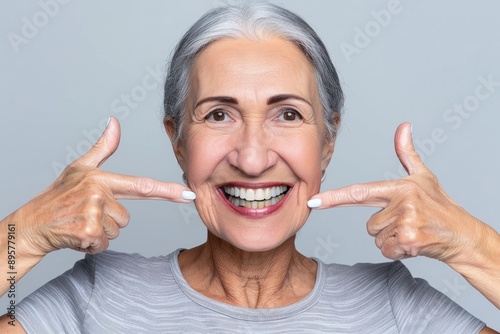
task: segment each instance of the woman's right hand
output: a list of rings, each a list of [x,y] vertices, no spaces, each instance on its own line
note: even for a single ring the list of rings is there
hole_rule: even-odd
[[[69,248],[89,253],[103,252],[109,245],[109,240],[116,238],[119,234],[119,230],[127,225],[130,217],[128,212],[116,199],[156,199],[187,203],[194,199],[194,194],[185,186],[179,184],[162,182],[149,178],[121,175],[103,171],[99,168],[117,149],[120,139],[120,126],[117,120],[111,117],[106,130],[91,150],[68,166],[52,185],[6,219],[11,223],[16,223],[17,254],[24,258],[40,258],[52,251],[64,248]]]

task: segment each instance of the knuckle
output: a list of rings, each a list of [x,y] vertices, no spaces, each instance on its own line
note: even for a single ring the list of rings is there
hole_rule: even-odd
[[[383,256],[387,258],[392,259],[394,258],[394,253],[392,247],[385,244],[384,244],[379,247]]]
[[[103,234],[103,229],[101,225],[96,223],[90,223],[86,225],[84,229],[85,239],[96,239],[102,236]]]
[[[130,217],[130,212],[128,210],[124,210],[124,220],[128,221],[126,222],[130,221],[131,215]]]
[[[104,237],[94,239],[93,241],[89,243],[87,247],[83,250],[86,252],[90,254],[94,254],[102,252],[106,250],[109,246],[109,240],[107,237],[103,236]]]
[[[409,246],[414,245],[418,240],[418,234],[411,228],[400,228],[399,227],[397,237],[396,235],[397,240],[400,245]]]
[[[358,184],[353,185],[349,186],[348,190],[348,194],[349,198],[352,202],[359,203],[360,203],[364,202],[369,195],[369,191],[368,188]]]
[[[91,213],[95,216],[98,216],[102,211],[102,206],[105,201],[105,196],[101,190],[93,188],[87,188],[85,196],[89,203],[89,209]]]
[[[399,221],[401,225],[409,225],[413,224],[414,221],[417,214],[418,208],[417,204],[415,203],[418,201],[410,197],[405,202],[401,204],[400,209],[403,212]]]
[[[373,226],[369,225],[367,225],[367,231],[370,236],[374,237],[378,234],[378,230]]]
[[[380,232],[382,228],[379,226],[377,222],[372,219],[368,221],[366,225],[366,229],[369,235],[373,237],[377,236]]]
[[[90,189],[94,189],[98,186],[102,186],[99,180],[102,172],[99,169],[84,167],[76,165],[69,165],[62,173],[58,180],[61,185],[65,185],[79,191],[85,191]]]
[[[433,184],[439,184],[439,181],[436,175],[434,174],[429,170],[425,173],[425,177]]]
[[[116,239],[119,235],[120,234],[120,230],[117,228],[111,228],[109,232],[108,230],[107,237],[111,240]]]
[[[74,174],[80,171],[81,168],[74,162],[70,164],[66,166],[66,167],[63,171],[61,175],[64,176],[66,176]]]
[[[405,256],[405,252],[402,248],[395,244],[391,243],[386,243],[382,246],[381,250],[382,254],[387,258],[394,260],[399,260],[404,258]]]
[[[84,209],[86,214],[87,220],[87,225],[90,226],[97,225],[101,220],[103,214],[102,209],[100,205],[96,205],[92,203],[87,205]],[[94,196],[93,194],[92,197]]]
[[[152,194],[153,194],[157,187],[156,182],[153,180],[149,178],[144,177],[140,177],[137,182],[136,185],[136,192],[143,196],[148,196]]]
[[[373,237],[377,235],[385,228],[390,225],[391,225],[391,219],[386,216],[383,216],[382,213],[384,209],[381,209],[381,210],[372,215],[366,224],[366,228],[369,235],[373,236]]]
[[[407,193],[414,193],[420,189],[420,187],[418,183],[413,179],[409,177],[402,179],[399,181],[401,184],[402,189]]]
[[[98,169],[91,168],[84,171],[82,171],[81,182],[82,185],[86,186],[95,187],[99,185],[101,185],[101,183],[99,179],[101,175],[101,171]]]
[[[122,215],[122,221],[120,225],[120,227],[124,227],[128,225],[130,221],[130,213],[126,210],[125,209]]]

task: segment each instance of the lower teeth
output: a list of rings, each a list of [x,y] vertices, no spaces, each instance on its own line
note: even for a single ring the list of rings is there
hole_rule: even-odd
[[[249,208],[257,209],[258,208],[264,208],[275,204],[281,200],[284,196],[284,194],[279,195],[268,200],[256,201],[247,201],[247,200],[232,196],[228,196],[228,199],[233,205],[238,206]]]

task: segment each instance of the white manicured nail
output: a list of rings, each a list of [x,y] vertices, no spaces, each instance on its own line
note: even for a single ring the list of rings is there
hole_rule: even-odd
[[[317,208],[321,206],[322,204],[322,200],[320,198],[316,198],[308,201],[307,204],[309,208]]]
[[[106,124],[106,128],[109,124],[111,119],[111,116],[109,116]]]
[[[413,132],[413,123],[410,123],[410,131],[412,135]]]
[[[182,198],[186,200],[192,200],[196,199],[196,194],[194,192],[185,190],[185,191],[182,192]]]

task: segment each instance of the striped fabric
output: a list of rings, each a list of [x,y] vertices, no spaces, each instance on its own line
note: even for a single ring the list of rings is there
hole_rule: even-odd
[[[358,264],[351,266],[318,263],[318,271],[314,290],[301,301],[285,307],[268,309],[252,309],[236,307],[212,300],[194,291],[183,278],[177,260],[178,250],[169,255],[151,258],[145,258],[137,254],[126,254],[109,251],[101,254],[89,256],[75,264],[74,268],[48,283],[20,303],[16,311],[19,321],[28,333],[266,333],[454,333],[478,333],[484,325],[441,293],[429,286],[425,281],[413,278],[402,262],[375,264]]]

